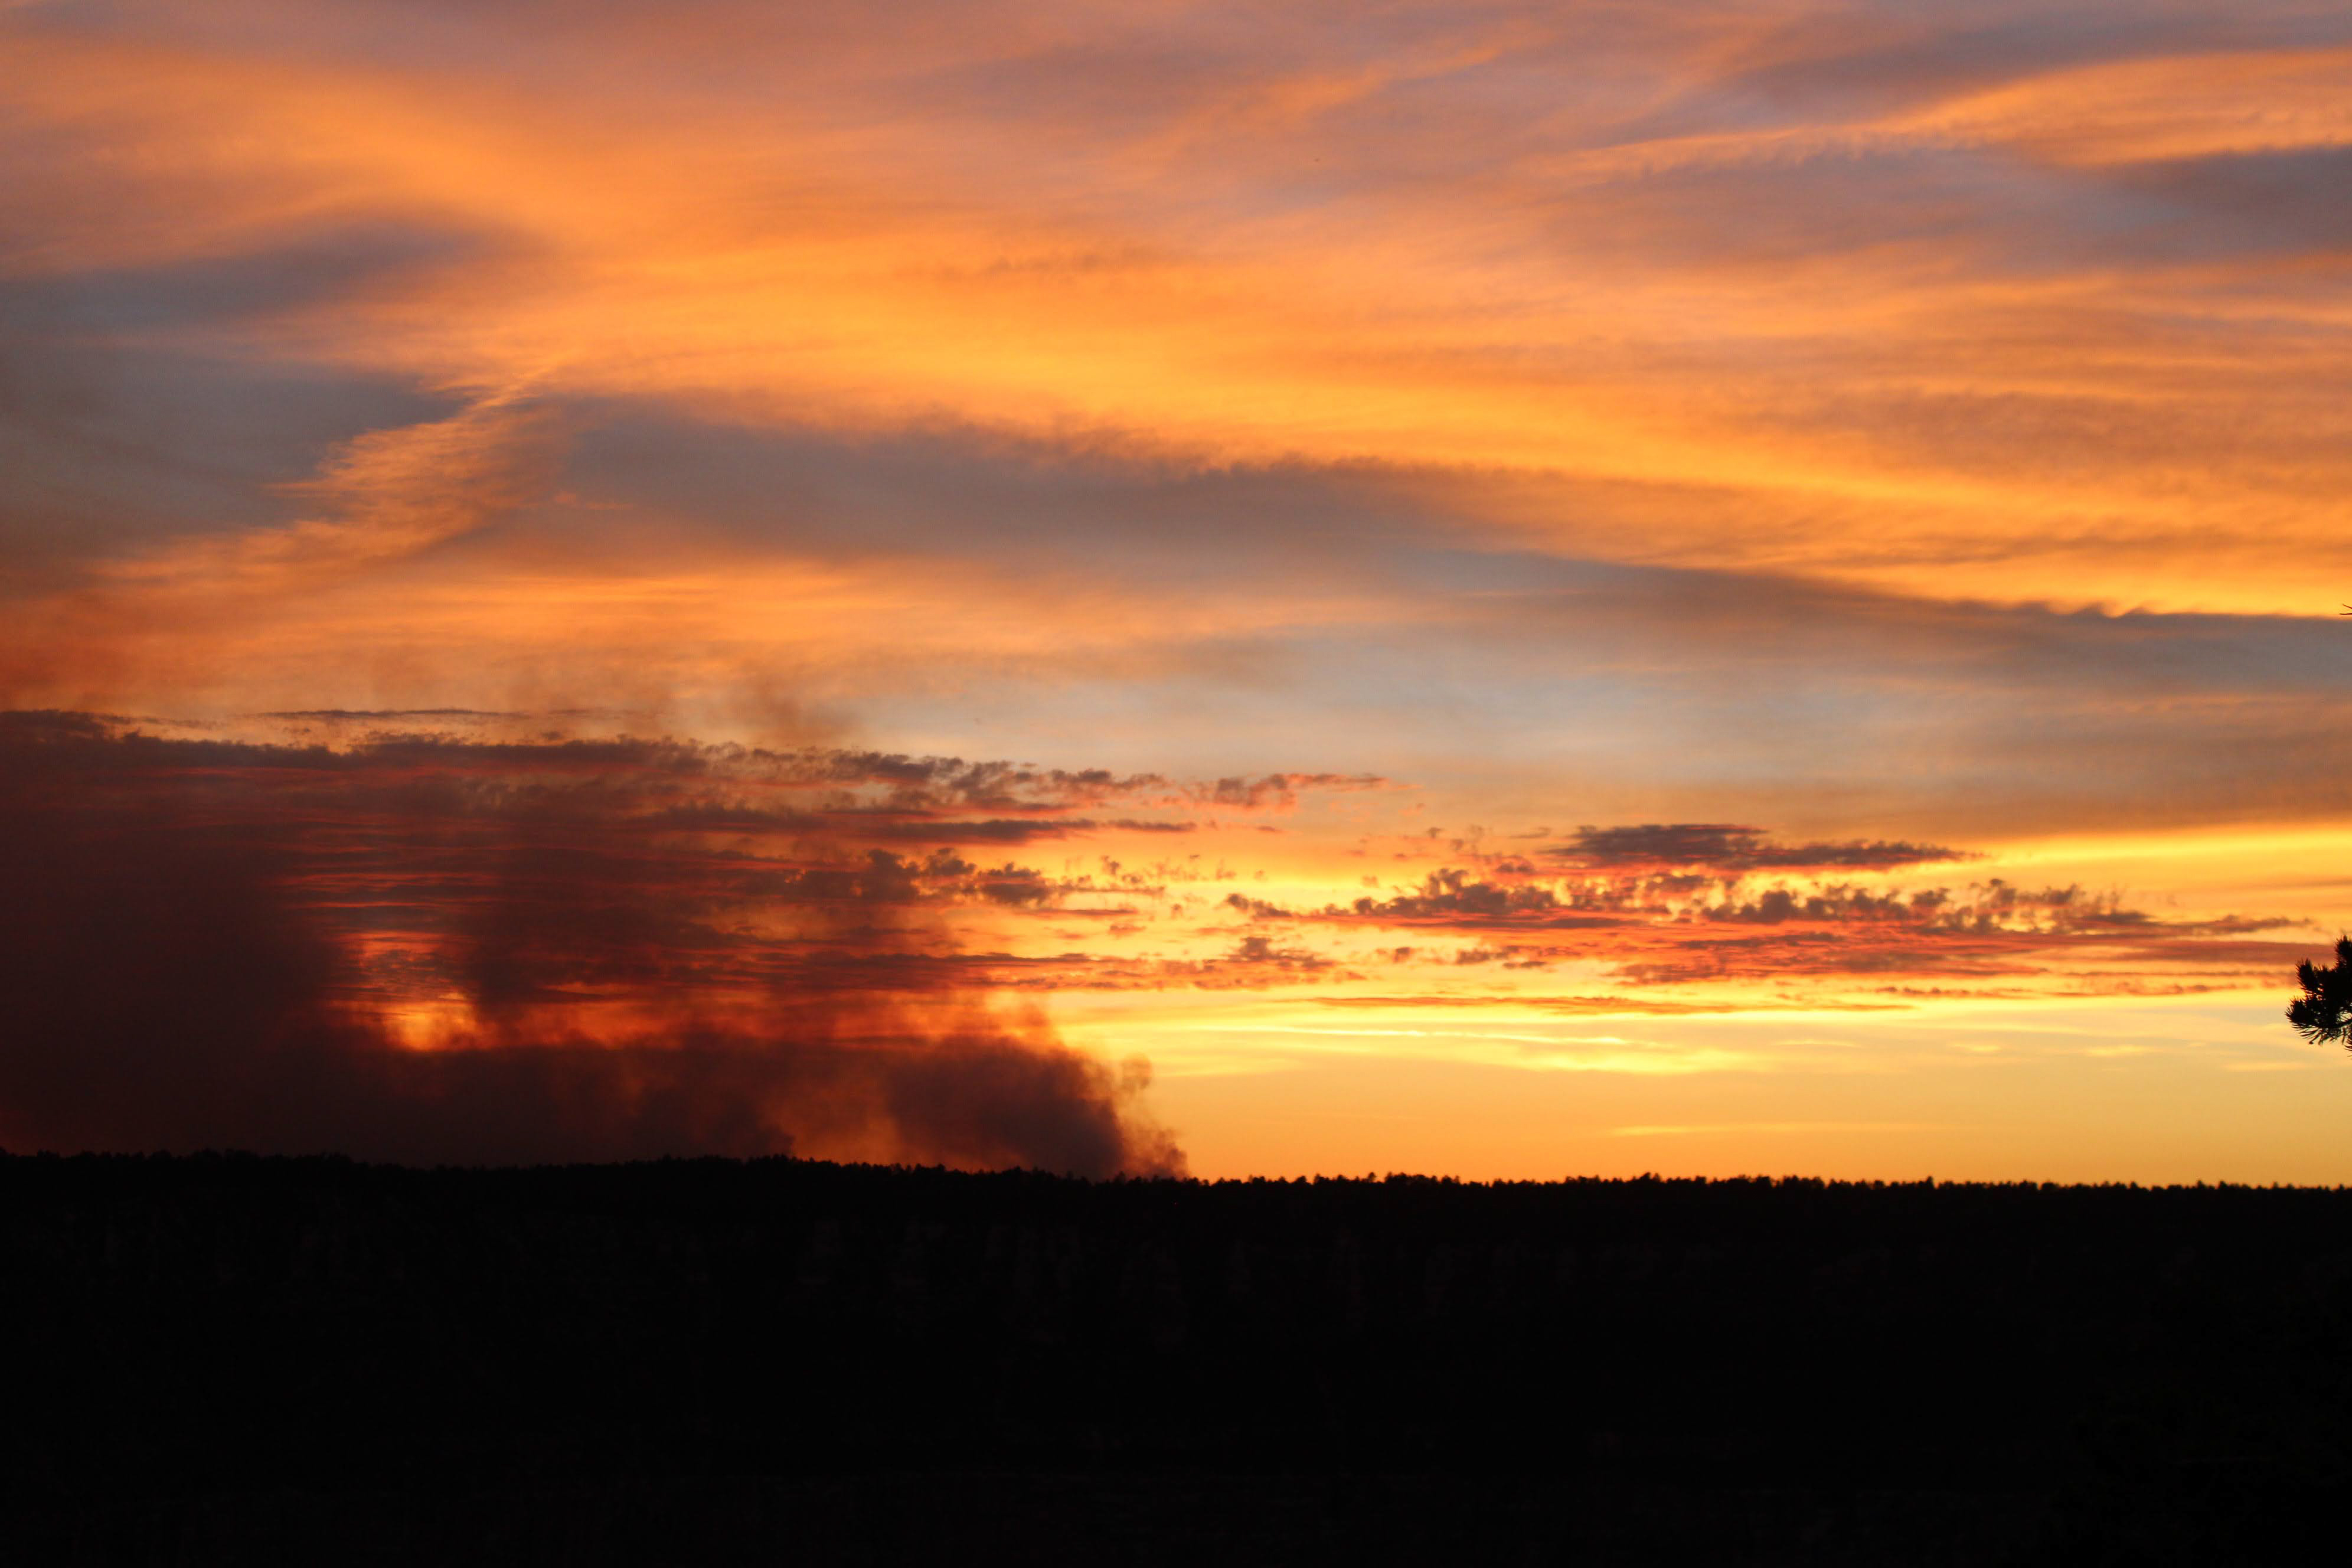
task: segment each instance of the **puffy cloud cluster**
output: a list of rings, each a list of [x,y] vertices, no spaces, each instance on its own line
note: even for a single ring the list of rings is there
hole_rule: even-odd
[[[2071,886],[2027,889],[1995,877],[1963,888],[1875,886],[1824,879],[1823,873],[1966,858],[1948,848],[1860,841],[1782,847],[1755,830],[1708,825],[1645,825],[1638,827],[1581,830],[1569,852],[1537,864],[1520,856],[1493,857],[1481,868],[1440,867],[1409,890],[1315,908],[1293,908],[1234,893],[1226,904],[1255,924],[1412,931],[1423,944],[1390,950],[1392,962],[1428,958],[1453,964],[1601,965],[1633,987],[1699,982],[1851,981],[1853,977],[2054,978],[2083,991],[2138,992],[2151,983],[2240,982],[2291,963],[2306,950],[2302,942],[2251,940],[2302,923],[2285,917],[2168,920],[2122,905],[2121,896]],[[1563,859],[1613,868],[1606,876],[1553,869]],[[1826,998],[1853,997],[1850,984]]]
[[[1964,858],[1959,852],[1932,845],[1883,840],[1786,844],[1770,841],[1759,828],[1722,824],[1645,824],[1640,826],[1580,828],[1567,843],[1547,847],[1541,853],[1559,865],[1597,871],[1624,872],[1699,867],[1717,872],[1746,873],[1759,870],[1886,870],[1900,867]]]

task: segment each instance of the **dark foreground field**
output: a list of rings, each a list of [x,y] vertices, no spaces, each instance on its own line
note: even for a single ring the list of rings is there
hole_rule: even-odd
[[[321,1160],[0,1157],[0,1329],[7,1347],[0,1553],[22,1563],[982,1563],[2330,1562],[2352,1536],[2352,1191],[1626,1182],[1485,1187],[1415,1179],[1192,1184],[719,1161],[520,1171],[411,1171]]]

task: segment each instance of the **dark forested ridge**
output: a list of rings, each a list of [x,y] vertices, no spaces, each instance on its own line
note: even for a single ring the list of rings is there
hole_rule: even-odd
[[[1657,1181],[1477,1185],[1416,1178],[1200,1184],[711,1160],[530,1170],[409,1170],[330,1159],[0,1157],[0,1312],[10,1350],[4,1552],[14,1561],[1360,1562],[1373,1554],[1517,1562],[2294,1562],[2305,1522],[2352,1501],[2352,1190]]]

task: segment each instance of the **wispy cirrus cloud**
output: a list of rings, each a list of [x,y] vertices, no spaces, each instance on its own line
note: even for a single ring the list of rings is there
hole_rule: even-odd
[[[1700,7],[1669,20],[1502,8],[1267,19],[1207,5],[1129,21],[1082,9],[940,35],[898,57],[850,25],[766,22],[724,4],[688,8],[658,47],[626,16],[590,14],[555,51],[521,17],[447,16],[397,47],[373,6],[335,6],[289,30],[256,9],[197,24],[167,11],[43,8],[12,20],[16,141],[86,184],[22,181],[14,228],[36,237],[18,267],[56,277],[277,254],[327,231],[457,235],[456,247],[206,326],[212,343],[441,387],[541,386],[551,398],[641,397],[724,423],[871,433],[947,421],[1191,464],[1306,460],[1553,476],[1683,497],[1675,529],[1553,532],[1612,557],[1801,571],[1905,589],[2290,608],[2300,590],[2251,551],[2226,574],[2181,572],[2183,531],[2252,526],[2332,549],[2340,351],[2326,284],[2342,237],[2315,225],[2352,38],[2294,7],[2242,9],[2224,24],[2153,5],[2102,26],[1979,5],[1928,20],[1896,6]],[[1975,542],[2007,575],[1924,568]],[[2112,548],[2090,575],[2052,550],[2093,536]],[[1752,522],[1781,512],[1811,520],[1801,538]]]

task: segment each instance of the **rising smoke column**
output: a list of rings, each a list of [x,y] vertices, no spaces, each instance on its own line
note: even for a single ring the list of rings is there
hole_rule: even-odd
[[[1032,1165],[1096,1175],[1181,1171],[1181,1154],[1133,1105],[1146,1071],[1116,1071],[1061,1044],[1042,1017],[1003,1008],[971,988],[919,863],[843,839],[871,811],[790,812],[782,835],[721,848],[673,825],[744,782],[699,747],[620,742],[520,746],[391,740],[346,751],[154,739],[79,714],[0,714],[0,1142],[13,1148],[328,1150],[404,1161],[521,1162],[799,1152],[980,1166]],[[440,1024],[425,1038],[400,1022],[421,1007]]]

